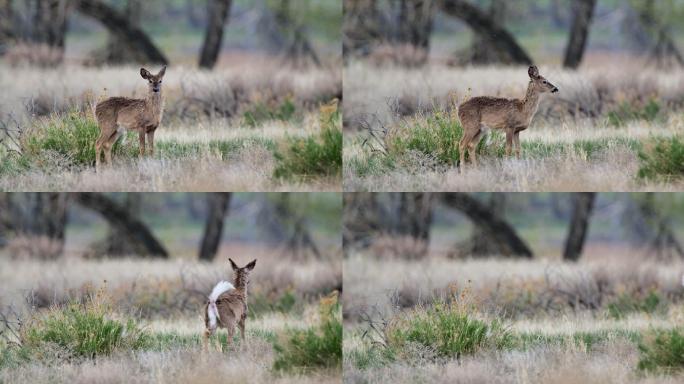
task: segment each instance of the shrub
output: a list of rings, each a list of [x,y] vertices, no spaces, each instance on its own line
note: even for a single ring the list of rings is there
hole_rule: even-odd
[[[262,102],[254,103],[251,108],[243,113],[243,119],[245,124],[251,127],[256,127],[262,124],[266,121],[276,120],[285,121],[290,121],[295,117],[296,107],[292,98],[291,97],[287,97],[278,104],[269,104]]]
[[[91,298],[83,304],[73,303],[66,306],[53,308],[41,316],[30,321],[26,327],[21,330],[21,347],[36,355],[41,356],[52,346],[56,346],[69,357],[92,358],[103,355],[108,355],[117,350],[126,350],[143,348],[149,345],[151,340],[150,336],[138,327],[132,319],[124,321],[108,318],[109,306],[101,300],[102,290],[95,298]]]
[[[24,156],[39,161],[47,153],[56,153],[67,160],[68,166],[89,166],[95,163],[95,142],[99,134],[99,128],[96,121],[78,112],[73,112],[68,114],[51,118],[28,132],[28,136],[22,139],[22,152]],[[132,144],[135,140],[131,139],[135,134],[128,132],[127,146],[121,146],[121,139],[114,145],[113,152],[116,156],[134,157],[137,153],[137,149]]]
[[[274,370],[286,370],[305,371],[317,368],[333,368],[341,366],[342,358],[342,334],[341,309],[337,299],[337,291],[328,297],[321,299],[320,306],[320,324],[303,330],[295,329],[287,330],[282,340],[274,342],[274,348],[276,352],[276,358],[274,362]]]
[[[638,365],[639,369],[647,371],[661,371],[670,373],[684,370],[684,333],[679,329],[673,329],[669,330],[655,330],[646,336],[638,346],[640,353],[640,359]]]
[[[443,112],[438,111],[424,120],[418,120],[411,126],[402,127],[397,131],[389,136],[387,144],[388,152],[392,157],[399,157],[411,150],[420,152],[427,155],[432,155],[443,164],[453,164],[458,160],[459,156],[458,144],[463,134],[463,130],[458,120]]]
[[[335,176],[341,174],[343,137],[341,127],[341,116],[340,112],[335,112],[328,118],[321,121],[321,130],[318,136],[313,135],[303,138],[289,138],[285,151],[278,151],[274,154],[277,162],[274,172],[275,178],[308,178],[316,176]]]
[[[653,139],[651,143],[645,145],[643,150],[639,151],[639,156],[641,164],[638,174],[639,177],[649,179],[663,178],[667,180],[680,178],[684,176],[684,139],[677,136],[667,138],[659,138]]]
[[[641,107],[633,105],[627,102],[620,103],[614,110],[608,112],[607,117],[609,124],[616,127],[621,127],[627,122],[634,120],[654,121],[658,118],[661,107],[657,99],[651,98],[646,104]]]
[[[429,307],[416,309],[393,320],[386,329],[388,347],[400,354],[405,349],[412,343],[431,349],[440,357],[458,357],[462,355],[472,354],[481,350],[490,348],[499,349],[512,346],[513,336],[496,320],[489,323],[472,317],[461,308],[454,304],[449,304],[442,302],[438,302]]]

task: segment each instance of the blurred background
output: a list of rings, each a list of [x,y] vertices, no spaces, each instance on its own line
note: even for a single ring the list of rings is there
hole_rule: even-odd
[[[680,66],[684,64],[681,47],[684,30],[684,0],[578,0],[572,1],[550,0],[445,0],[393,0],[387,1],[345,0],[344,33],[344,59],[367,58],[376,63],[393,63],[410,66],[419,66],[431,61],[458,66],[472,64],[528,64],[532,62],[561,65],[574,69],[585,62],[593,64],[630,57],[653,63],[661,67]]]
[[[415,193],[347,193],[344,197],[344,231],[345,253],[349,255],[358,252],[376,258],[421,259],[432,257],[444,257],[457,259],[490,257],[559,260],[573,261],[598,259],[609,256],[665,262],[684,259],[684,195],[672,193]]]
[[[288,0],[154,0],[150,1],[134,0],[2,0],[0,4],[0,54],[11,62],[29,61],[52,65],[65,61],[94,65],[132,63],[137,62],[197,64],[201,67],[212,68],[224,54],[234,61],[254,57],[281,57],[293,63],[322,65],[340,57],[339,46],[342,16],[341,2],[322,0],[292,1]]]

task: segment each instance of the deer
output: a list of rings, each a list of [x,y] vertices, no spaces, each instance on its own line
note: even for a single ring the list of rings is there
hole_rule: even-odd
[[[146,136],[149,143],[149,150],[151,157],[154,153],[154,134],[159,125],[162,118],[163,111],[162,80],[165,74],[166,65],[155,75],[144,68],[139,69],[142,78],[148,81],[148,91],[145,99],[138,99],[123,97],[112,97],[98,103],[95,108],[95,114],[100,130],[99,136],[95,143],[96,155],[96,172],[100,169],[101,154],[104,152],[105,163],[111,165],[111,151],[118,138],[128,131],[137,131],[139,135],[139,154],[141,158],[145,155],[145,146]]]
[[[232,284],[227,281],[221,281],[216,284],[208,298],[204,310],[204,316],[205,328],[203,342],[205,352],[208,348],[209,337],[213,335],[219,327],[226,329],[228,333],[228,345],[232,343],[236,325],[239,327],[242,341],[241,345],[245,343],[245,323],[248,311],[247,298],[247,287],[249,284],[249,275],[254,268],[257,260],[255,259],[243,267],[238,267],[234,261],[229,258],[230,264],[234,273],[234,282]]]
[[[468,151],[469,157],[475,167],[477,162],[475,151],[480,140],[490,129],[500,129],[506,132],[506,156],[510,156],[513,146],[516,154],[516,158],[520,158],[520,146],[519,135],[521,131],[527,129],[538,108],[541,94],[549,92],[556,93],[559,89],[540,74],[536,66],[530,66],[527,71],[530,79],[524,99],[513,99],[482,96],[472,98],[461,104],[458,109],[458,114],[463,130],[463,136],[459,143],[460,160],[458,165],[465,164],[465,152]]]

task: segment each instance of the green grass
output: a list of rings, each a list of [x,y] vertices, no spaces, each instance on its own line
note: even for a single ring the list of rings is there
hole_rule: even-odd
[[[608,124],[617,127],[623,127],[628,121],[641,120],[652,122],[660,118],[661,106],[657,99],[651,98],[644,106],[638,106],[625,102],[621,103],[614,109],[607,114],[607,118]]]
[[[500,322],[496,320],[489,322],[474,318],[463,310],[455,305],[442,302],[438,302],[429,307],[413,310],[408,315],[400,317],[390,324],[386,330],[387,338],[387,346],[399,355],[413,343],[429,348],[442,357],[457,357],[463,355],[470,355],[485,349],[502,349],[511,346],[513,341],[511,333],[504,328]]]
[[[321,130],[319,134],[306,137],[289,137],[284,149],[276,152],[275,157],[277,162],[273,177],[289,179],[306,179],[318,176],[337,176],[341,175],[343,135],[341,128],[341,115],[338,111],[321,122]]]
[[[289,289],[275,297],[273,297],[260,293],[251,294],[250,297],[249,312],[249,316],[253,318],[269,312],[291,313],[296,309],[302,307],[297,305],[298,301],[297,297],[292,289]]]
[[[243,121],[245,125],[252,127],[257,127],[268,121],[278,120],[281,121],[292,121],[296,116],[296,107],[292,98],[287,97],[277,104],[270,104],[263,102],[257,102],[251,105],[249,109],[243,113]]]
[[[288,329],[281,338],[273,344],[276,355],[273,368],[279,371],[289,371],[304,372],[319,368],[332,368],[341,367],[342,357],[342,337],[343,337],[341,308],[335,295],[331,298],[322,299],[320,309],[321,320],[319,325],[310,327],[306,329]]]
[[[665,300],[655,291],[651,291],[649,294],[642,298],[638,298],[627,294],[623,294],[619,296],[612,302],[608,304],[606,308],[609,317],[616,319],[621,319],[631,313],[640,312],[652,314],[658,311],[664,312],[666,308]]]
[[[63,307],[54,308],[32,320],[21,332],[21,346],[32,354],[39,356],[44,353],[47,345],[55,345],[69,357],[86,358],[92,358],[109,355],[117,350],[134,350],[149,347],[151,340],[149,334],[143,330],[131,319],[121,320],[109,318],[107,306],[90,299],[86,304],[73,303]]]
[[[670,330],[654,330],[645,336],[639,345],[640,359],[638,365],[639,370],[655,372],[662,372],[670,374],[684,371],[684,332],[680,329],[672,329]]]
[[[673,136],[669,138],[654,138],[639,151],[640,167],[638,174],[639,178],[650,179],[661,179],[667,181],[684,178],[684,139],[678,136]]]

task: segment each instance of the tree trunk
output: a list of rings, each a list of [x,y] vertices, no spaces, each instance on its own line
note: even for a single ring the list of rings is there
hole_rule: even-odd
[[[471,56],[467,62],[477,64],[506,63],[510,62],[510,58],[495,47],[486,39],[481,36],[483,35],[476,34],[473,38],[473,42],[471,45]],[[506,14],[506,3],[501,0],[491,0],[489,11],[489,16],[494,23],[503,27],[505,22]]]
[[[586,46],[591,23],[594,11],[596,0],[577,0],[573,2],[573,20],[568,42],[566,48],[563,66],[566,68],[576,69],[580,65]]]
[[[675,234],[673,230],[668,216],[659,212],[656,207],[653,193],[649,192],[639,201],[638,206],[642,219],[646,224],[650,230],[648,234],[648,239],[649,253],[654,253],[657,259],[665,261],[670,260],[676,257],[684,258],[684,248]]]
[[[110,35],[106,50],[105,62],[112,64],[135,63],[146,60],[139,52],[131,49],[129,44],[119,36],[115,35]],[[124,16],[133,28],[141,29],[141,19],[142,5],[140,0],[127,0],[124,12]]]
[[[3,55],[6,51],[9,44],[17,38],[14,24],[14,19],[13,0],[0,0],[0,55]]]
[[[398,213],[398,221],[395,230],[396,235],[411,237],[416,244],[418,256],[424,256],[427,252],[429,244],[429,232],[432,220],[432,194],[428,193],[413,193],[407,192],[399,194],[400,198]]]
[[[373,236],[381,227],[379,217],[379,208],[376,199],[377,194],[362,192],[343,193],[343,249],[347,255],[350,250],[366,248],[371,245]]]
[[[485,257],[502,254],[505,250],[501,248],[499,243],[491,241],[491,239],[487,234],[476,227],[473,230],[471,237],[463,247],[461,252],[463,256],[469,255],[475,257]],[[506,194],[502,193],[490,193],[489,208],[493,214],[499,217],[505,218]]]
[[[400,5],[399,22],[399,41],[425,51],[429,51],[429,40],[432,30],[435,0],[402,0]]]
[[[473,32],[480,36],[499,51],[503,54],[510,56],[512,62],[518,64],[524,64],[529,65],[533,63],[532,60],[525,50],[520,46],[512,35],[500,25],[496,23],[486,14],[465,0],[443,0],[441,3],[441,9],[448,15],[459,18],[469,25]]]
[[[374,45],[382,42],[382,31],[380,14],[375,0],[345,0],[343,4],[343,24],[342,28],[343,42],[343,58],[347,60],[353,57],[363,57],[369,55],[372,51]]]
[[[224,31],[224,26],[229,16],[232,0],[209,0],[208,5],[208,19],[202,48],[198,65],[202,68],[212,69],[216,64],[221,47]]]
[[[574,198],[572,214],[568,234],[566,238],[563,256],[563,260],[570,261],[576,261],[580,258],[587,234],[591,214],[594,204],[596,193],[592,192],[574,193]]]
[[[168,252],[152,233],[146,224],[131,214],[124,208],[106,196],[100,193],[74,193],[75,200],[84,207],[91,209],[101,214],[104,219],[112,226],[121,232],[126,234],[128,241],[136,243],[135,247],[139,247],[146,252],[142,255],[154,257],[168,258]]]
[[[219,247],[223,231],[224,219],[228,211],[231,197],[231,193],[209,193],[207,196],[207,217],[202,241],[199,254],[199,260],[204,261],[212,261],[215,257]]]
[[[128,236],[126,232],[117,227],[110,226],[107,237],[102,240],[97,242],[91,246],[91,250],[87,255],[94,258],[107,257],[116,257],[136,255],[141,254],[145,254],[146,250],[138,243],[128,241]],[[138,193],[126,193],[122,208],[132,217],[139,218],[142,204],[142,195]]]
[[[310,41],[305,29],[303,25],[297,25],[293,19],[289,0],[281,0],[275,19],[281,35],[287,36],[286,40],[288,41],[285,51],[285,61],[296,68],[306,67],[310,62],[319,67],[321,66],[321,62]]]
[[[105,3],[101,0],[74,0],[77,8],[81,13],[97,20],[112,34],[122,41],[124,41],[135,51],[151,63],[162,64],[168,64],[168,60],[163,54],[154,44],[145,32],[140,28],[133,26],[126,17]]]
[[[442,201],[447,205],[462,212],[494,242],[498,243],[500,247],[502,256],[533,258],[533,253],[526,243],[519,237],[514,229],[505,220],[494,213],[486,206],[466,193],[446,193],[442,195]]]

